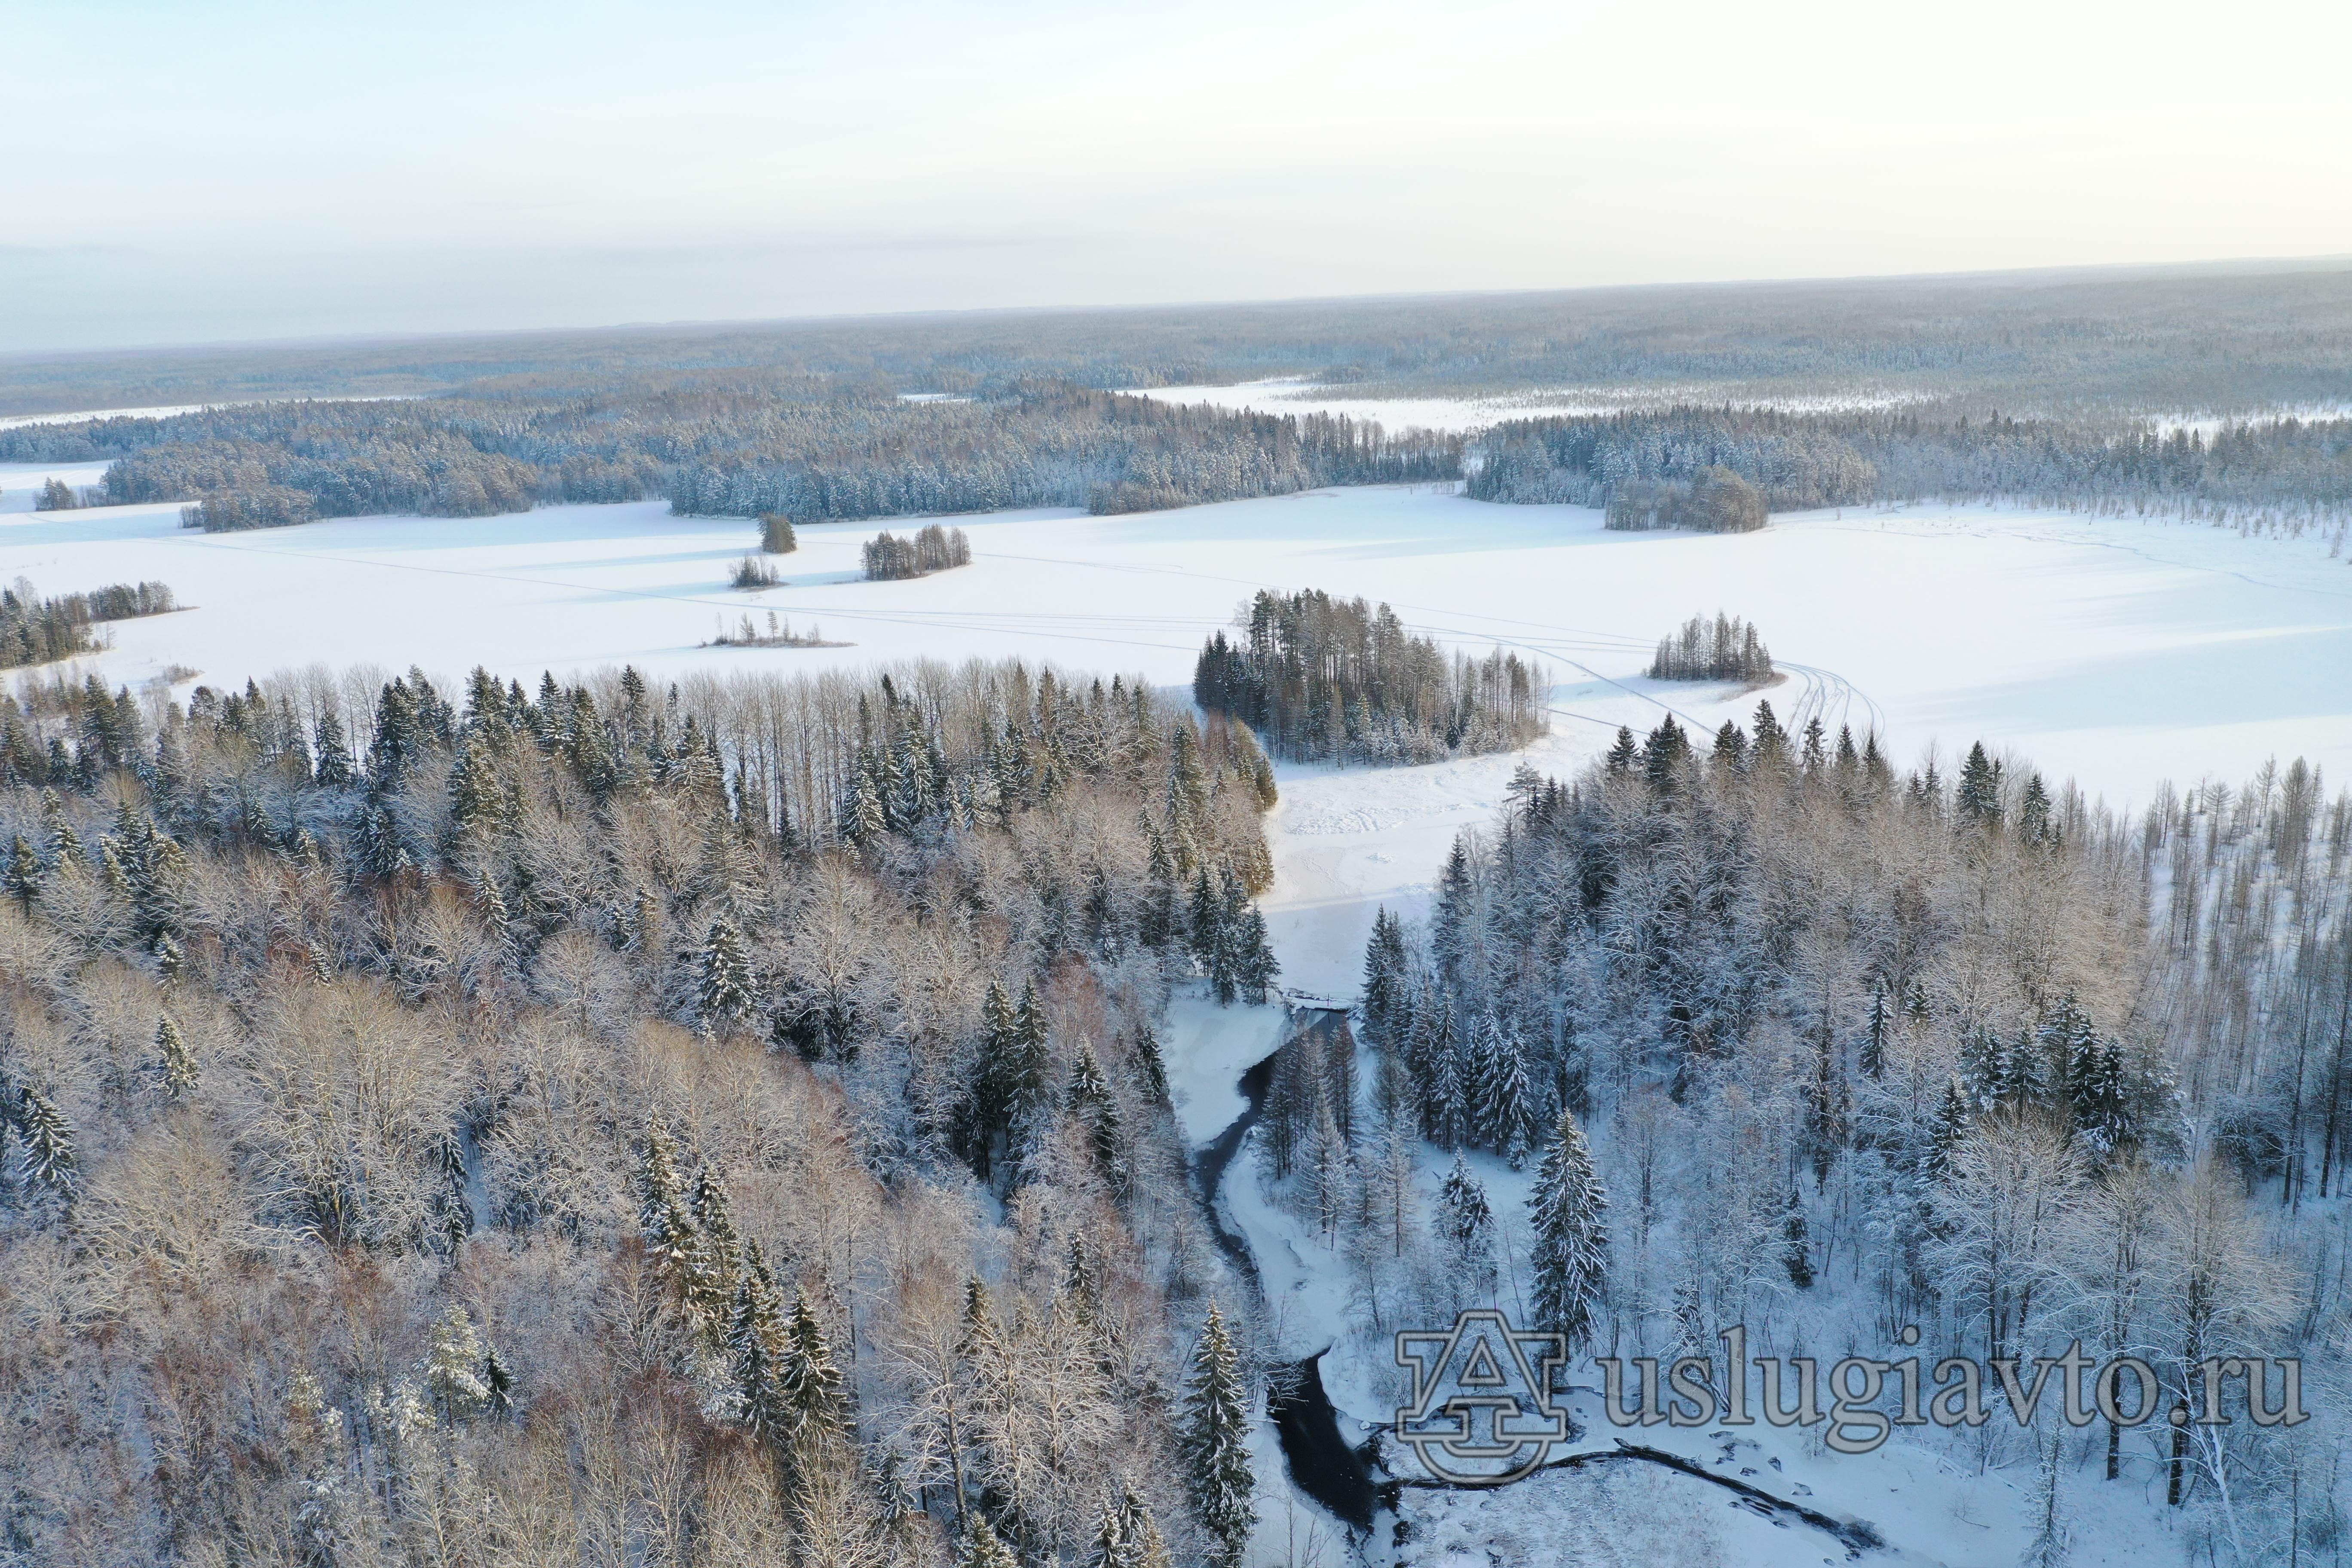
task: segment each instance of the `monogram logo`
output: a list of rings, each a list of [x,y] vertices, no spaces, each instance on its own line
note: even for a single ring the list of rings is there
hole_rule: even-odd
[[[1523,1478],[1542,1463],[1551,1446],[1570,1436],[1568,1417],[1551,1403],[1552,1371],[1568,1360],[1562,1335],[1517,1330],[1498,1310],[1481,1308],[1462,1311],[1451,1331],[1399,1331],[1395,1336],[1395,1362],[1412,1372],[1412,1402],[1397,1410],[1396,1436],[1412,1448],[1433,1477],[1460,1485],[1496,1486]]]

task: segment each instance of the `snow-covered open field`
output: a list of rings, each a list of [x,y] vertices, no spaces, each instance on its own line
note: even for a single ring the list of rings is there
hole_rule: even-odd
[[[1898,760],[1984,738],[2116,804],[2145,803],[2159,780],[2242,779],[2271,756],[2307,755],[2341,777],[2352,765],[2352,568],[2313,540],[2253,539],[2196,524],[1945,507],[1789,516],[1747,536],[1608,533],[1586,509],[1487,506],[1431,486],[1331,491],[1108,519],[1042,511],[961,519],[975,550],[972,566],[910,583],[859,582],[857,550],[878,524],[805,526],[778,589],[741,595],[725,584],[754,531],[741,521],[670,518],[662,503],[565,507],[491,519],[372,518],[213,537],[181,529],[172,505],[29,512],[43,469],[0,468],[0,580],[26,576],[47,593],[148,577],[170,583],[189,611],[115,626],[116,647],[93,662],[109,679],[137,683],[176,663],[219,685],[320,660],[459,675],[477,663],[524,679],[628,662],[656,677],[698,667],[790,671],[908,657],[1023,657],[1182,686],[1201,641],[1258,587],[1316,587],[1391,602],[1410,624],[1475,652],[1499,644],[1542,657],[1555,672],[1554,731],[1526,756],[1542,770],[1563,773],[1602,749],[1621,722],[1645,731],[1670,710],[1709,731],[1768,696],[1784,721],[1876,726]],[[1286,767],[1273,830],[1280,879],[1268,910],[1287,985],[1349,995],[1376,904],[1414,906],[1456,830],[1489,819],[1518,756],[1375,772]],[[1789,675],[1769,691],[1654,683],[1640,677],[1653,643],[1689,615],[1721,608],[1756,621]],[[849,647],[765,650],[704,647],[720,625],[772,612]],[[56,470],[73,483],[95,483],[94,468]]]
[[[1598,416],[1689,403],[1772,408],[1790,413],[1834,413],[1884,409],[1927,400],[1920,395],[1862,390],[1840,395],[1755,397],[1720,384],[1699,384],[1643,387],[1534,387],[1473,397],[1361,395],[1360,388],[1288,378],[1216,385],[1181,385],[1135,390],[1131,395],[1182,405],[1206,405],[1277,415],[1331,414],[1378,422],[1391,432],[1415,428],[1469,434],[1507,420],[1567,416]]]

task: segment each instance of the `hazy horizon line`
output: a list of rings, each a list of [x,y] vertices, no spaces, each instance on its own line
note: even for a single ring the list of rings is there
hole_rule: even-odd
[[[1150,300],[1091,305],[1050,303],[961,308],[942,307],[737,318],[704,317],[593,322],[549,327],[471,327],[408,331],[375,331],[281,337],[167,340],[139,344],[58,350],[0,350],[0,364],[125,359],[177,352],[265,351],[498,339],[551,339],[580,334],[772,329],[1018,317],[1108,316],[1161,311],[1219,310],[1604,295],[1654,291],[1975,282],[2013,279],[2252,275],[2352,268],[2352,251],[2303,256],[2233,257],[2173,262],[2110,262],[1900,273],[1820,274],[1674,279],[1541,288],[1440,289]]]

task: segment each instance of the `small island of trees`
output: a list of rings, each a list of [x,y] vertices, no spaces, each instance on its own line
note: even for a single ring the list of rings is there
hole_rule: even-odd
[[[1712,620],[1695,615],[1677,633],[1661,640],[1647,672],[1649,679],[1694,681],[1740,680],[1761,682],[1773,679],[1775,669],[1768,648],[1752,625],[1719,612]]]
[[[971,563],[971,552],[967,535],[961,528],[950,529],[929,523],[909,539],[900,539],[885,531],[865,544],[862,551],[866,579],[875,581],[913,578]]]
[[[1309,590],[1288,595],[1261,591],[1239,622],[1244,635],[1236,641],[1219,632],[1208,639],[1196,663],[1194,698],[1204,709],[1237,719],[1257,730],[1273,753],[1290,760],[1393,764],[1517,749],[1546,731],[1541,696],[1548,684],[1534,663],[1499,650],[1480,660],[1443,649],[1433,638],[1411,637],[1390,607]]]

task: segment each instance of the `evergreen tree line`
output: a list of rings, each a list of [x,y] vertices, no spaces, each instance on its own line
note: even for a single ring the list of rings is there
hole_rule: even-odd
[[[46,1560],[98,1528],[119,1561],[177,1562],[220,1552],[309,1563],[586,1559],[614,1530],[688,1564],[748,1561],[1238,1563],[1253,1528],[1251,1331],[1213,1306],[1224,1277],[1190,1194],[1157,1036],[1171,987],[1192,981],[1238,999],[1272,977],[1260,916],[1271,772],[1245,732],[1163,704],[1137,683],[981,664],[656,690],[629,669],[575,685],[345,672],[169,700],[62,682],[0,703],[0,967],[13,1001],[0,1063],[0,1268],[43,1293],[10,1292],[0,1373],[19,1433],[6,1461],[11,1540]],[[837,783],[824,810],[782,815],[761,772]],[[121,1398],[143,1411],[136,1428],[94,1417]]]
[[[1609,506],[1614,526],[1636,526],[1636,517],[1675,517],[1717,468],[1757,489],[1771,510],[1790,510],[1895,500],[2016,500],[2047,506],[2220,518],[2263,515],[2290,525],[2340,525],[2352,504],[2352,421],[2293,419],[2227,424],[2212,433],[2141,423],[2123,426],[1988,416],[1975,419],[1908,413],[1794,414],[1751,408],[1681,406],[1660,411],[1517,421],[1496,426],[1474,443],[1465,458],[1469,495],[1494,501]]]
[[[84,451],[110,459],[104,489],[110,502],[187,501],[186,524],[216,531],[353,515],[487,516],[552,502],[606,502],[667,496],[677,513],[825,521],[1057,505],[1120,511],[1287,492],[1324,485],[1451,479],[1459,473],[1460,438],[1415,431],[1392,438],[1375,425],[1323,416],[1276,416],[1164,403],[1055,384],[1013,388],[985,401],[910,403],[856,385],[718,385],[683,391],[651,377],[580,396],[529,396],[506,388],[475,396],[412,400],[277,403],[0,432],[0,456]]]
[[[1261,590],[1238,621],[1242,637],[1213,634],[1196,660],[1193,698],[1205,710],[1230,715],[1261,732],[1276,755],[1294,760],[1391,765],[1513,749],[1545,732],[1548,681],[1535,664],[1498,649],[1481,661],[1444,651],[1433,638],[1410,635],[1391,608],[1309,590],[1287,595]]]
[[[867,580],[908,579],[971,563],[970,543],[964,531],[929,523],[908,539],[900,539],[885,531],[863,545],[863,568]]]
[[[96,650],[101,646],[93,627],[100,623],[172,612],[177,606],[170,587],[156,582],[108,585],[92,591],[42,598],[29,582],[22,579],[0,593],[0,668],[46,664]]]
[[[1776,673],[1771,658],[1756,628],[1740,618],[1719,613],[1712,621],[1695,615],[1675,635],[1661,640],[1646,674],[1652,679],[1765,681]]]

